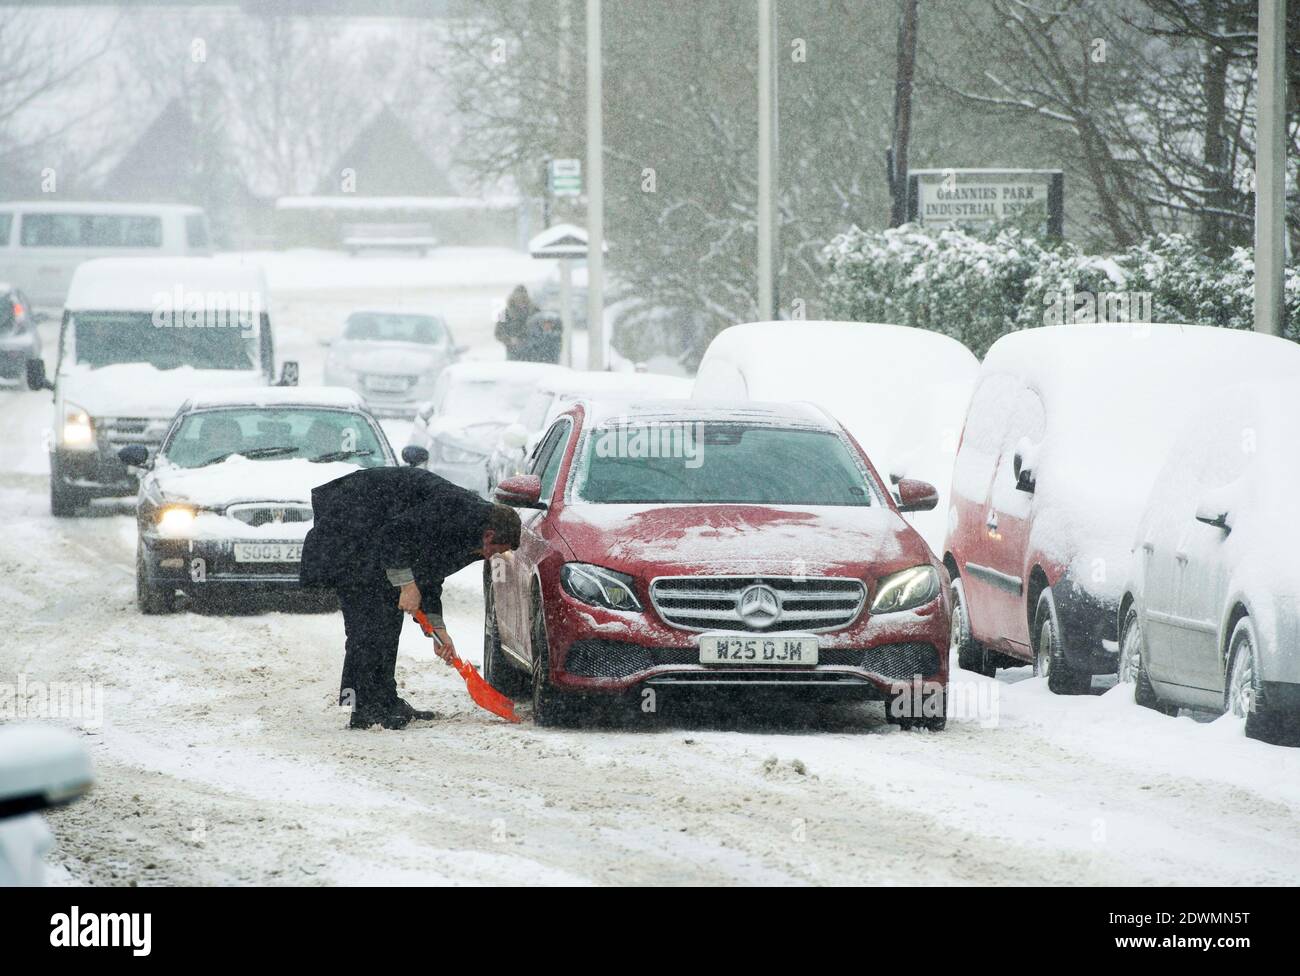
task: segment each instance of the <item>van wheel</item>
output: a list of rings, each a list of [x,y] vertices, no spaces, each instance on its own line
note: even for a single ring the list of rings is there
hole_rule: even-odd
[[[1049,689],[1053,694],[1066,695],[1087,694],[1091,688],[1091,674],[1071,666],[1065,655],[1062,631],[1050,587],[1040,595],[1035,616],[1034,636],[1036,640],[1034,666],[1035,675],[1046,677]]]
[[[1179,706],[1161,701],[1156,694],[1145,669],[1143,654],[1143,641],[1139,617],[1135,608],[1130,607],[1126,614],[1121,633],[1120,644],[1119,679],[1121,683],[1131,683],[1134,687],[1134,700],[1137,705],[1171,716],[1177,715]]]
[[[1238,621],[1230,637],[1229,646],[1228,680],[1225,692],[1225,710],[1238,717],[1244,718],[1247,737],[1274,744],[1280,742],[1284,731],[1282,717],[1272,708],[1263,692],[1262,676],[1259,668],[1258,635],[1251,619],[1247,616]]]
[[[485,613],[484,622],[483,664],[484,678],[499,692],[516,699],[525,693],[526,687],[525,675],[508,661],[500,643],[489,567],[485,567],[484,578]]]
[[[51,456],[50,499],[51,512],[54,517],[61,518],[73,517],[81,506],[85,504],[86,500],[81,493],[69,488],[65,485],[55,456]]]
[[[137,544],[136,581],[137,604],[141,613],[148,615],[156,615],[172,613],[175,608],[175,591],[173,587],[152,582],[150,578],[148,561],[145,555],[143,545]]]
[[[985,647],[974,639],[971,631],[969,614],[964,595],[964,589],[961,579],[953,579],[950,590],[952,608],[950,619],[950,645],[956,649],[959,667],[988,677],[994,677],[996,673],[996,665]]]
[[[539,596],[534,595],[532,602],[531,648],[532,652],[531,684],[533,719],[537,726],[550,727],[572,724],[572,704],[566,700],[555,690],[550,681],[549,653],[543,609]]]

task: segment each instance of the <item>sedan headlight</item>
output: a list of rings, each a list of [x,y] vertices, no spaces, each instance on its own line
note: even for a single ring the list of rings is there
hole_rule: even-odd
[[[168,538],[185,538],[191,535],[196,515],[195,509],[182,505],[168,505],[160,510],[156,516],[156,522],[160,536]]]
[[[578,600],[595,606],[624,611],[638,611],[642,609],[632,589],[633,577],[594,565],[579,563],[566,563],[561,570],[561,581],[565,591]]]
[[[64,447],[76,450],[93,450],[95,446],[95,437],[92,423],[87,411],[73,403],[65,401],[63,422],[61,430],[61,442]]]
[[[931,601],[938,595],[940,586],[938,573],[932,566],[922,565],[899,571],[881,579],[871,606],[871,613],[880,614],[914,609]]]

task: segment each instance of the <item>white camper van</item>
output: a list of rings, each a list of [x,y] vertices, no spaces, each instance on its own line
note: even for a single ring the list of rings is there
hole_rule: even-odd
[[[40,306],[60,306],[64,301],[74,272],[81,263],[99,257],[132,257],[205,256],[212,254],[207,220],[202,208],[181,205],[89,202],[14,201],[0,203],[0,277],[28,295],[31,301]]]
[[[135,494],[137,480],[117,456],[126,444],[144,444],[153,454],[180,405],[197,392],[214,387],[269,385],[276,382],[272,328],[267,310],[268,289],[259,267],[219,258],[115,259],[92,260],[77,268],[65,303],[54,378],[47,378],[42,360],[28,361],[28,387],[54,391],[54,424],[50,447],[52,512],[67,517],[92,498]],[[297,362],[285,362],[278,383],[291,386],[297,383]]]

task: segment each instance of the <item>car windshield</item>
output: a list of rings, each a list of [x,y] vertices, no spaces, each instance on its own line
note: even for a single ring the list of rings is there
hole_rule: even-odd
[[[228,370],[252,370],[258,367],[257,329],[242,327],[237,323],[190,327],[179,325],[155,326],[152,314],[143,312],[77,312],[70,324],[74,338],[76,363],[96,368],[118,364],[146,363],[163,370],[189,366],[199,369]]]
[[[441,413],[448,416],[489,417],[515,416],[522,408],[530,393],[530,386],[498,380],[476,380],[455,380],[448,389]]]
[[[194,411],[185,416],[161,451],[167,461],[180,467],[193,468],[215,463],[233,455],[262,459],[302,458],[309,460],[347,460],[366,467],[379,466],[387,463],[385,452],[373,426],[365,416],[350,411],[308,407],[278,408],[247,406]]]
[[[424,315],[384,313],[356,313],[348,317],[344,331],[344,339],[351,341],[382,341],[427,344],[439,344],[446,340],[446,325],[440,318]]]
[[[598,503],[709,503],[788,504],[818,506],[866,506],[878,497],[866,469],[858,462],[847,443],[834,432],[719,422],[702,423],[684,422],[607,426],[590,431],[583,441],[574,490],[577,500]]]

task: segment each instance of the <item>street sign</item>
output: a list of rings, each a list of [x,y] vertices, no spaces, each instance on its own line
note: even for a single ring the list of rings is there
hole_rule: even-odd
[[[549,188],[552,195],[557,196],[579,196],[582,191],[581,161],[577,159],[555,159],[550,161],[548,173],[549,177]]]
[[[910,220],[928,227],[973,226],[987,225],[1009,218],[1027,215],[1040,217],[1043,234],[1060,239],[1063,232],[1063,175],[1061,171],[1047,170],[950,169],[911,170],[909,174],[908,212]]]

